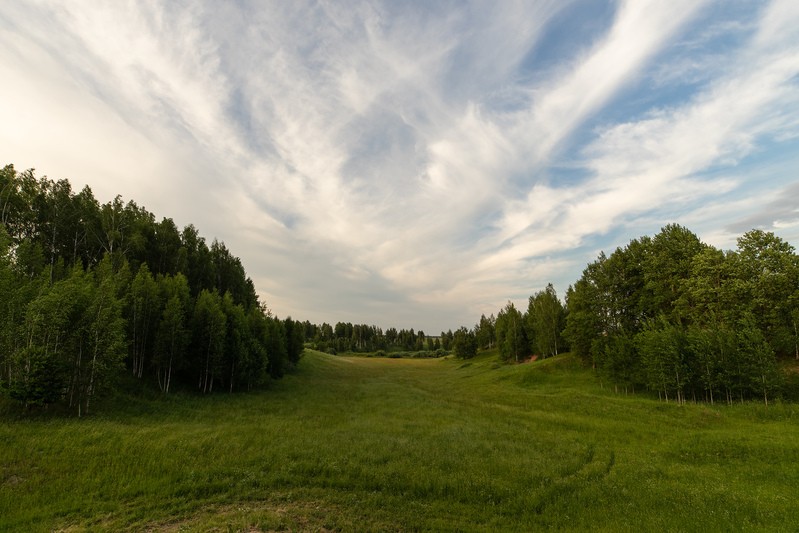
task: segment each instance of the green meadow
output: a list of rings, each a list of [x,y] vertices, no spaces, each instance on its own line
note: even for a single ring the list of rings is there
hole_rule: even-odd
[[[201,397],[180,393],[165,398],[149,393],[116,398],[88,419],[69,419],[58,416],[19,417],[6,405],[0,426],[0,531],[361,531],[528,531],[553,529],[586,531],[796,531],[799,526],[799,408],[792,404],[678,405],[643,396],[618,395],[569,354],[533,363],[503,366],[491,351],[470,361],[337,357],[307,350],[296,371],[256,393]]]

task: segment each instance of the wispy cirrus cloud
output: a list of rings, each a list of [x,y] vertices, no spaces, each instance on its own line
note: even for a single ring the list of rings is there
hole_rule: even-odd
[[[482,312],[495,312],[508,298],[521,299],[553,280],[562,292],[599,248],[619,244],[671,221],[684,221],[719,244],[734,238],[730,232],[749,223],[794,232],[788,197],[795,196],[794,156],[789,155],[799,133],[797,62],[799,16],[795,1],[729,4],[717,1],[643,2],[523,1],[494,3],[299,2],[175,3],[154,1],[107,4],[41,1],[0,5],[0,75],[16,83],[0,85],[0,157],[19,166],[36,166],[52,176],[87,181],[103,201],[119,193],[183,224],[194,222],[206,236],[223,238],[241,258],[269,305],[280,314],[320,321],[344,320],[437,330],[471,323]]]
[[[506,227],[515,229],[517,235],[505,252],[512,260],[531,250],[548,253],[581,244],[593,236],[609,232],[612,228],[625,225],[635,228],[637,220],[658,220],[660,225],[672,218],[699,218],[692,211],[701,211],[709,200],[732,193],[747,180],[744,176],[706,174],[715,167],[731,169],[757,149],[763,139],[782,135],[784,131],[795,132],[796,101],[799,39],[787,37],[788,27],[775,28],[798,19],[786,11],[787,3],[774,5],[761,16],[748,42],[728,54],[718,75],[679,104],[651,109],[637,120],[609,125],[599,129],[591,142],[581,148],[581,164],[590,177],[573,186],[561,187],[556,184],[538,184],[532,188],[525,201],[521,201],[506,212]],[[737,203],[726,215],[733,216],[744,206]],[[751,209],[759,199],[751,198],[743,204]],[[656,231],[649,223],[639,233]],[[725,199],[732,208],[732,198]]]

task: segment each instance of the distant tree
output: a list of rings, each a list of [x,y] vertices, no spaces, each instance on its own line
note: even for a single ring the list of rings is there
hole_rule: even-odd
[[[6,231],[4,224],[0,224],[0,295],[4,295],[0,302],[0,391],[6,389],[9,385],[12,368],[12,355],[16,352],[23,337],[18,331],[20,322],[29,299],[26,295],[26,284],[14,274],[11,240]],[[1,178],[5,169],[0,172]],[[2,212],[2,205],[0,205],[0,212]]]
[[[486,318],[484,314],[482,314],[479,322],[475,328],[478,343],[478,347],[482,349],[489,349],[493,347],[496,341],[495,324],[496,320],[492,314],[490,318]]]
[[[653,318],[663,313],[669,318],[680,320],[680,316],[674,314],[675,305],[683,294],[684,284],[691,276],[694,257],[706,247],[697,236],[686,228],[675,224],[671,224],[664,227],[651,241],[644,260],[644,290],[640,297],[640,306],[648,317]]]
[[[605,351],[601,360],[601,369],[616,385],[622,387],[625,393],[629,390],[635,391],[639,387],[644,386],[646,382],[640,354],[636,346],[634,337],[625,333],[617,333],[606,338],[604,343]]]
[[[559,346],[563,344],[560,338],[564,327],[565,313],[563,306],[558,298],[553,286],[550,282],[545,289],[530,297],[527,313],[525,317],[525,324],[527,328],[527,336],[531,349],[545,357],[553,356],[559,354]]]
[[[101,222],[99,202],[95,198],[90,187],[86,186],[72,198],[72,209],[77,220],[69,235],[72,248],[72,253],[69,259],[70,264],[81,263],[85,269],[91,268],[99,262],[102,256],[102,250],[98,236],[101,234]]]
[[[282,377],[288,364],[287,341],[286,331],[284,326],[284,322],[274,317],[266,316],[266,322],[267,326],[266,331],[265,345],[268,358],[268,372],[272,378],[277,378]]]
[[[187,278],[183,274],[179,273],[174,276],[167,275],[160,277],[158,282],[162,301],[166,302],[162,311],[157,331],[155,355],[156,373],[159,387],[165,394],[169,392],[173,370],[183,366],[190,339],[189,319],[191,307],[190,291]]]
[[[477,340],[473,331],[469,331],[466,327],[461,327],[454,332],[452,349],[455,356],[460,359],[468,359],[474,357],[477,352]]]
[[[133,375],[139,378],[143,376],[146,360],[153,353],[156,330],[161,310],[161,301],[157,284],[146,263],[142,263],[136,275],[131,284],[129,296],[127,317],[129,326],[130,349]]]
[[[416,351],[421,351],[425,349],[426,340],[426,336],[424,332],[421,330],[417,333],[416,339],[415,346]]]
[[[248,352],[249,358],[241,363],[241,379],[246,385],[247,390],[260,383],[266,375],[269,363],[268,344],[269,329],[268,322],[270,319],[264,312],[262,307],[258,306],[254,306],[248,312],[247,316],[249,335],[249,347]]]
[[[243,306],[235,303],[231,294],[227,291],[222,298],[222,309],[225,315],[226,331],[224,345],[223,365],[228,385],[229,392],[232,393],[239,381],[246,382],[247,376],[242,373],[242,368],[247,368],[251,357],[249,337],[250,333],[246,315]],[[297,323],[298,328],[302,325]]]
[[[122,302],[117,296],[117,280],[111,275],[104,276],[102,270],[98,268],[98,274],[89,306],[86,311],[84,335],[86,340],[80,344],[86,347],[85,366],[85,370],[78,365],[77,400],[78,415],[89,413],[90,402],[97,392],[109,386],[113,378],[121,368],[125,353],[125,323],[122,313]]]
[[[738,239],[738,260],[736,265],[740,282],[738,287],[740,296],[746,295],[746,299],[740,303],[748,305],[748,309],[755,320],[755,325],[762,333],[765,339],[776,352],[795,355],[797,351],[797,325],[794,319],[797,309],[796,295],[799,294],[799,260],[792,246],[772,233],[759,230],[751,230]]]
[[[658,320],[649,322],[643,330],[637,335],[636,339],[650,388],[659,391],[667,402],[672,396],[679,403],[685,402],[684,389],[689,380],[689,371],[686,358],[687,352],[685,338],[678,327],[668,322],[663,314]]]
[[[449,329],[446,333],[444,332],[441,333],[441,345],[444,351],[448,351],[451,349],[453,340],[454,340],[454,333]]]
[[[81,372],[84,368],[80,333],[83,328],[84,312],[91,300],[91,288],[82,269],[75,267],[68,278],[52,285],[42,284],[40,294],[27,306],[24,328],[24,343],[13,357],[10,381],[10,393],[12,397],[22,402],[27,406],[51,404],[63,398],[66,390],[70,398],[74,397],[82,382]]]
[[[513,361],[518,362],[529,354],[529,346],[524,329],[524,324],[523,315],[516,309],[514,304],[510,300],[507,304],[499,313],[496,320],[496,336],[501,358],[506,361]]]
[[[591,360],[595,368],[595,362],[591,358],[592,353],[591,349],[593,341],[601,335],[602,328],[601,317],[595,312],[593,296],[596,291],[595,287],[586,279],[584,273],[583,278],[577,281],[574,285],[569,287],[566,294],[567,316],[564,334],[574,353],[587,361]]]
[[[161,222],[154,225],[153,230],[153,239],[148,254],[147,261],[153,268],[156,274],[169,275],[174,275],[181,271],[182,264],[181,249],[183,245],[181,241],[181,235],[174,222],[171,218],[163,218]]]
[[[762,397],[765,404],[768,405],[769,396],[780,390],[782,378],[777,365],[774,351],[757,325],[756,321],[752,315],[748,315],[741,320],[737,333],[741,376],[740,390],[748,390]]]
[[[724,329],[718,328],[701,327],[697,325],[691,325],[687,330],[687,339],[689,351],[692,356],[693,372],[695,377],[705,393],[706,400],[714,405],[721,383],[721,376],[726,355],[732,353],[735,349],[734,336]],[[727,341],[733,339],[732,343]]]
[[[304,350],[304,344],[303,329],[301,323],[294,322],[289,316],[284,322],[284,327],[286,342],[287,360],[292,366],[296,366],[299,361]]]
[[[226,331],[226,317],[223,311],[220,296],[216,293],[203,289],[196,300],[193,316],[194,345],[197,355],[201,354],[202,359],[195,360],[195,364],[199,372],[198,388],[204,393],[211,392],[213,388],[214,378],[221,370]]]

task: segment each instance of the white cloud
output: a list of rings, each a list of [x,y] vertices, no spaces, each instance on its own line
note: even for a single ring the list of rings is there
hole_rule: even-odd
[[[697,12],[705,2],[697,1],[663,2],[653,1],[626,1],[620,3],[615,21],[606,36],[562,75],[541,88],[529,116],[519,124],[515,133],[527,141],[524,147],[531,154],[527,163],[534,168],[549,158],[553,149],[569,135],[583,120],[611,98],[623,85],[628,83],[642,65],[661,49],[667,39]]]
[[[569,71],[549,82],[550,86],[534,103],[531,112],[517,128],[525,140],[521,153],[529,151],[526,172],[538,172],[553,155],[553,150],[569,136],[576,127],[608,100],[662,47],[664,42],[702,6],[694,1],[677,10],[673,5],[654,2],[651,6],[640,3],[625,3],[621,5],[613,26],[605,37]],[[593,172],[601,177],[574,187],[561,187],[539,183],[533,185],[523,200],[509,200],[500,226],[499,241],[507,244],[497,253],[483,262],[494,269],[505,262],[519,262],[531,257],[540,257],[578,245],[586,235],[606,232],[621,214],[640,209],[640,194],[649,192],[620,181],[622,168],[604,169],[592,168]],[[629,165],[641,156],[638,152],[634,158],[613,158],[614,150],[607,150],[604,165]],[[602,145],[619,143],[613,139]],[[639,125],[630,125],[626,130],[635,129]],[[616,134],[626,142],[628,136]]]
[[[280,314],[321,321],[346,320],[435,329],[466,324],[510,298],[523,298],[551,281],[572,282],[579,274],[581,253],[593,254],[606,234],[680,216],[719,236],[718,227],[749,216],[729,214],[726,204],[757,215],[758,194],[747,200],[736,196],[749,181],[735,166],[764,154],[764,142],[791,143],[799,133],[797,2],[771,2],[754,22],[731,14],[719,20],[705,18],[726,8],[716,1],[619,1],[611,24],[593,41],[579,42],[577,56],[559,58],[557,69],[537,70],[533,54],[581,13],[579,1],[413,4],[392,2],[265,2],[179,5],[154,1],[107,4],[42,2],[0,5],[0,76],[16,81],[0,85],[0,156],[20,166],[35,166],[53,176],[88,181],[102,201],[119,193],[181,223],[193,222],[207,238],[221,237],[243,262],[270,306]],[[638,108],[630,116],[618,102],[630,96],[659,106]],[[790,213],[781,211],[774,224],[793,227]],[[575,173],[562,182],[558,173],[567,167]],[[723,45],[729,33],[735,45]]]
[[[780,123],[795,124],[796,108],[783,109],[784,101],[798,90],[792,79],[799,71],[799,49],[776,45],[764,36],[773,31],[761,29],[771,23],[768,14],[743,61],[728,69],[725,76],[713,82],[684,105],[656,110],[640,120],[611,126],[603,131],[585,150],[585,165],[594,177],[576,186],[562,188],[539,185],[532,188],[526,200],[517,204],[507,212],[504,226],[509,235],[519,235],[530,227],[539,228],[554,218],[557,223],[549,226],[549,234],[570,235],[572,245],[593,234],[606,232],[623,220],[656,210],[673,212],[675,207],[690,205],[733,190],[741,180],[703,178],[701,173],[714,165],[732,166],[752,152],[761,137],[782,129]],[[522,235],[506,253],[520,255],[524,249],[549,251],[535,235]],[[781,34],[774,34],[774,40],[782,40]]]

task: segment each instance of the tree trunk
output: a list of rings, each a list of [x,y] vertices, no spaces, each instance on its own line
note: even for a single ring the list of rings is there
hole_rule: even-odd
[[[795,359],[799,361],[799,331],[797,327],[797,322],[795,319],[793,322],[795,334]]]
[[[87,389],[86,406],[86,414],[88,414],[91,395],[93,394],[93,390],[95,371],[97,355],[99,350],[99,320],[102,308],[102,306],[99,306],[97,321],[98,325],[95,326],[95,343],[90,375],[89,385]]]
[[[74,393],[76,388],[79,384],[80,368],[82,357],[82,342],[80,342],[79,347],[75,369],[73,376],[73,382],[70,388],[70,395],[69,406],[71,409],[73,405],[73,401]]]
[[[203,388],[204,393],[208,392],[208,383],[210,364],[211,342],[210,336],[209,341],[207,349],[206,359],[205,376]]]
[[[170,356],[167,373],[166,382],[165,393],[168,394],[169,392],[169,387],[171,379],[172,361],[172,354],[170,354]]]
[[[137,313],[135,300],[134,299],[133,308],[133,316],[132,323],[133,321],[132,348],[133,346],[132,355],[132,368],[133,376],[137,376],[137,332],[138,328],[136,326],[137,323],[136,318]]]
[[[142,378],[144,365],[145,351],[147,343],[148,333],[148,318],[145,312],[144,319],[145,321],[142,334],[140,354],[139,361],[138,378]]]
[[[50,257],[50,285],[52,285],[54,281],[54,274],[55,252],[55,242],[57,235],[57,224],[55,220],[53,222],[53,228],[51,244]],[[55,218],[57,221],[58,214],[58,210],[56,207]]]

